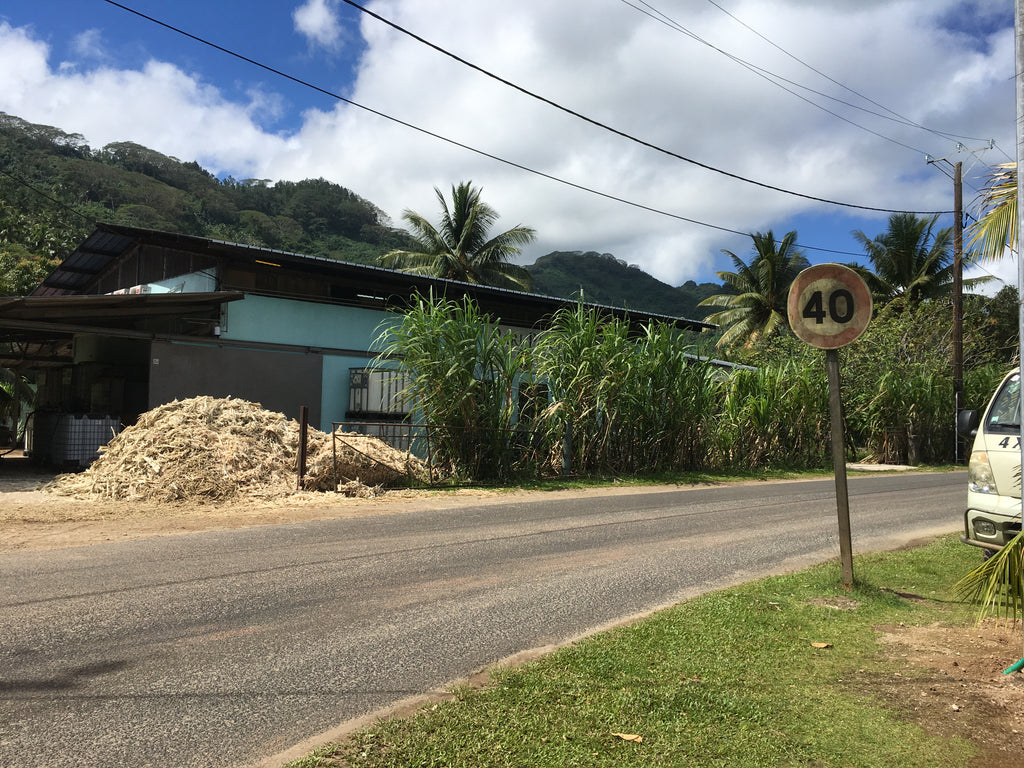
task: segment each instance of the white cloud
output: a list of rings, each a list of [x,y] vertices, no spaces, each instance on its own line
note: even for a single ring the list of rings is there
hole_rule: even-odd
[[[784,82],[783,87],[622,2],[597,7],[585,0],[478,0],[460,6],[456,18],[445,0],[380,0],[372,10],[474,63],[546,98],[665,149],[743,177],[811,196],[899,210],[947,210],[952,206],[950,181],[924,162],[924,154],[951,156],[959,139],[972,149],[991,137],[1008,150],[1014,146],[1013,29],[983,39],[951,34],[945,26],[959,0],[806,1],[806,0],[736,0],[729,11],[791,54],[878,103],[837,87],[707,3],[671,9],[677,21],[710,43],[788,79],[882,114],[890,107],[902,117],[884,120]],[[130,139],[183,159],[197,159],[212,170],[276,180],[325,176],[381,206],[397,223],[404,208],[436,216],[435,185],[443,190],[470,179],[484,189],[484,196],[502,215],[499,225],[532,225],[540,239],[526,254],[527,261],[553,250],[591,250],[611,253],[674,285],[730,267],[720,249],[749,253],[749,238],[632,207],[478,154],[343,103],[324,102],[305,112],[287,136],[266,133],[264,114],[279,115],[281,81],[266,81],[247,103],[235,103],[205,74],[201,78],[171,63],[151,61],[141,70],[53,71],[46,45],[24,30],[0,26],[0,110],[83,134],[93,144]],[[356,102],[474,149],[586,188],[732,231],[792,230],[794,217],[844,209],[751,185],[625,140],[504,86],[363,15],[360,29],[366,44],[355,81],[342,90]],[[311,0],[295,12],[295,27],[320,46],[350,32],[341,29],[330,0]],[[885,215],[856,212],[861,218],[844,230],[862,227],[870,236],[884,229]],[[906,125],[906,120],[956,134],[944,137]],[[865,127],[865,130],[809,105],[806,98]],[[871,214],[879,222],[875,233],[863,223]],[[984,156],[987,163],[1006,160],[996,152]]]
[[[1016,255],[1011,251],[1007,250],[1002,257],[998,260],[966,265],[963,274],[965,280],[978,278],[986,281],[975,287],[972,292],[992,296],[999,292],[1005,286],[1019,286],[1018,275],[1018,261]]]
[[[278,152],[286,141],[261,131],[254,122],[251,111],[268,103],[258,93],[251,104],[240,104],[224,100],[217,89],[167,63],[151,61],[138,71],[103,67],[82,73],[65,68],[55,72],[48,67],[48,47],[27,37],[24,32],[0,24],[0,71],[6,72],[5,87],[0,95],[0,110],[33,122],[57,126],[67,131],[81,134],[96,148],[115,141],[133,141],[187,161],[196,159],[213,172],[227,171],[240,175],[256,170],[262,155]]]
[[[93,28],[85,31],[77,35],[73,41],[72,48],[75,54],[81,58],[97,60],[97,61],[109,58],[104,46],[101,30]]]
[[[948,182],[923,163],[926,150],[952,150],[955,142],[850,109],[800,90],[800,94],[900,142],[886,141],[811,106],[718,53],[625,6],[611,5],[598,14],[578,3],[477,3],[460,11],[460,24],[450,24],[442,0],[392,1],[375,5],[375,10],[473,62],[582,113],[682,155],[768,184],[824,198],[898,209],[937,210],[950,208]],[[742,183],[614,137],[512,91],[368,19],[362,27],[369,43],[353,99],[503,158],[600,191],[692,219],[742,231],[787,230],[786,217],[825,206]],[[460,150],[412,135],[408,129],[341,107],[318,120],[315,133],[299,134],[305,157],[309,145],[328,146],[327,174],[349,184],[365,178],[367,193],[390,213],[407,206],[427,214],[434,210],[432,187],[470,178],[484,186],[490,201],[512,222],[524,221],[536,227],[544,239],[532,257],[555,248],[610,251],[670,282],[681,282],[727,247],[746,254],[745,243],[715,230],[617,205]],[[997,128],[1005,145],[1012,130],[1012,86],[998,78],[1012,70],[1011,34],[1004,32],[989,56],[957,48],[929,22],[941,4],[920,2],[816,5],[748,2],[732,11],[773,41],[911,119],[951,130],[964,124],[984,138]],[[857,95],[837,89],[710,7],[686,19],[688,27],[711,42],[792,79],[858,102]],[[271,164],[276,174],[313,170],[284,154]],[[950,108],[965,99],[986,109],[972,117]]]
[[[305,4],[297,8],[293,13],[293,19],[296,31],[303,35],[314,45],[330,50],[336,50],[341,44],[342,28],[337,18],[335,10],[329,0],[308,0]]]

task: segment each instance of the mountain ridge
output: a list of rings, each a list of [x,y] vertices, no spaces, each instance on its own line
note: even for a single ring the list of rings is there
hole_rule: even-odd
[[[185,162],[132,142],[114,142],[93,150],[81,135],[0,113],[0,295],[26,295],[101,222],[181,233],[372,265],[386,251],[414,247],[409,232],[394,226],[380,208],[355,192],[321,178],[289,181],[219,179],[194,161]],[[584,301],[691,319],[703,319],[709,311],[696,306],[705,296],[725,292],[722,285],[689,281],[676,289],[611,254],[588,251],[554,251],[525,266],[532,276],[534,292],[568,299],[582,294]]]

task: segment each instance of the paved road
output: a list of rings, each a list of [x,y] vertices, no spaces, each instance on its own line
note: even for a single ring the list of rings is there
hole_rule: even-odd
[[[492,505],[209,533],[0,556],[0,766],[250,766],[346,721],[409,696],[433,690],[525,648],[560,643],[600,626],[670,603],[709,588],[838,556],[833,482],[804,481]],[[855,553],[957,528],[965,493],[965,472],[850,478],[850,498]]]

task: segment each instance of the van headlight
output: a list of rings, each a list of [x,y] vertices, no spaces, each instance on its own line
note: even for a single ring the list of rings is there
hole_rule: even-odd
[[[985,519],[975,519],[973,522],[973,526],[976,536],[992,537],[995,536],[997,531],[996,526],[993,522]]]
[[[976,451],[971,454],[968,467],[968,486],[970,491],[989,494],[997,494],[993,473],[986,452],[982,451]]]

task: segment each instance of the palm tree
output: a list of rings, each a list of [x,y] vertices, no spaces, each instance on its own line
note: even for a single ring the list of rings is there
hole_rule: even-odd
[[[528,270],[509,261],[520,252],[520,247],[531,243],[535,238],[535,230],[520,225],[489,238],[489,230],[499,217],[495,210],[481,200],[481,190],[468,182],[462,182],[451,189],[452,203],[450,209],[441,191],[434,187],[442,212],[440,224],[436,229],[426,218],[411,210],[404,211],[403,216],[421,247],[419,251],[398,250],[389,252],[380,258],[380,265],[411,273],[499,287],[530,290],[531,278]]]
[[[727,347],[740,342],[751,344],[759,339],[788,328],[787,298],[789,288],[795,277],[810,264],[801,250],[796,247],[796,231],[790,232],[778,243],[770,230],[765,233],[752,233],[754,256],[749,264],[728,250],[723,250],[733,261],[737,272],[719,271],[716,275],[736,293],[713,295],[700,302],[700,306],[721,307],[720,311],[708,315],[706,321],[729,327],[715,346]]]
[[[874,268],[874,272],[862,268],[858,269],[865,278],[878,304],[884,305],[898,298],[904,298],[912,304],[922,300],[949,295],[952,286],[953,272],[952,255],[953,235],[951,227],[934,230],[938,216],[919,217],[911,213],[895,213],[890,216],[887,231],[870,240],[861,230],[851,233],[862,245]]]
[[[976,251],[977,258],[992,260],[1000,258],[1007,247],[1017,249],[1017,186],[1016,163],[1011,162],[994,166],[983,190],[981,204],[983,215],[970,228],[969,247],[980,246]]]

